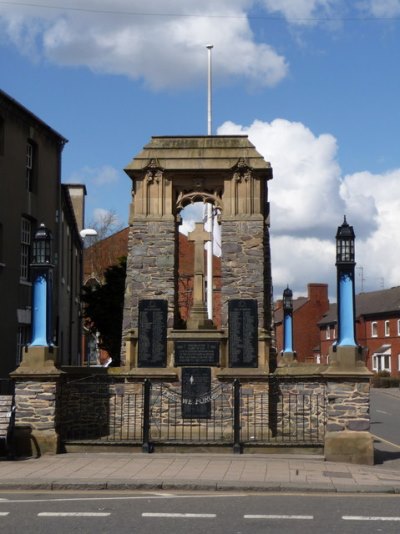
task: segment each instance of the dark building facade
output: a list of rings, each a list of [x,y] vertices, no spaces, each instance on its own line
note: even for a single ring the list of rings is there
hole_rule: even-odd
[[[32,239],[39,224],[43,223],[51,231],[53,238],[54,280],[54,342],[59,345],[60,363],[69,363],[76,358],[75,352],[79,346],[79,293],[81,274],[81,253],[82,245],[68,187],[61,186],[61,155],[67,140],[11,97],[0,90],[0,292],[2,303],[0,310],[0,335],[2,351],[0,358],[0,377],[4,378],[19,365],[23,353],[23,346],[30,342],[31,328],[31,277],[30,266]],[[67,276],[63,276],[62,267],[68,265]],[[73,304],[71,309],[67,301]]]

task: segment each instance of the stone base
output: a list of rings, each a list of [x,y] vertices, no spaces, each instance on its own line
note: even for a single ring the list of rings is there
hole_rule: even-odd
[[[362,352],[358,346],[337,346],[335,348],[330,346],[329,353],[329,365],[327,370],[323,372],[324,376],[354,376],[359,375],[372,376],[373,373],[370,372],[365,365]]]
[[[29,346],[24,349],[22,361],[20,365],[10,376],[29,373],[27,374],[60,374],[60,372],[55,366],[57,359],[57,347],[41,346]]]
[[[37,458],[44,454],[57,454],[59,451],[59,435],[54,431],[40,431],[33,429],[28,425],[16,425],[14,432],[14,449],[17,457],[35,457]]]
[[[325,439],[324,456],[327,461],[342,462],[354,464],[374,465],[374,456],[373,437],[369,432],[345,431],[340,432],[326,432]]]

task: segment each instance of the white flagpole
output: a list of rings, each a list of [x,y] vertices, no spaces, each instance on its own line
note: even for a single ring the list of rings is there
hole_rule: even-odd
[[[211,241],[206,243],[207,257],[207,305],[208,319],[213,320],[213,238],[214,240],[213,231],[213,207],[211,203],[207,203],[207,217],[206,219],[207,231],[211,232]],[[207,132],[209,136],[212,135],[212,73],[211,52],[214,45],[207,45],[208,55],[208,128]]]

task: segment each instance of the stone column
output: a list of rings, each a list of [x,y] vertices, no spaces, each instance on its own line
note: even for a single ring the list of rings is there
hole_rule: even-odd
[[[22,455],[34,455],[39,456],[45,453],[54,454],[59,452],[59,438],[56,427],[57,389],[63,372],[56,368],[54,364],[56,357],[57,349],[53,347],[28,347],[21,364],[10,376],[15,380],[15,403],[16,407],[15,430],[16,452]]]

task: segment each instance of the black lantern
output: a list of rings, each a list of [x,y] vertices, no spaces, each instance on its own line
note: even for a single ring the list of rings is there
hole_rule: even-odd
[[[37,230],[33,239],[32,258],[32,266],[50,266],[52,261],[51,243],[52,237],[51,231],[42,223]]]
[[[289,313],[292,312],[293,308],[292,296],[293,296],[292,290],[288,287],[283,291],[283,307],[284,311]]]
[[[346,216],[344,216],[344,221],[342,225],[338,227],[336,238],[336,264],[340,263],[355,264],[355,249],[354,245],[355,237],[354,231],[352,226],[347,223]]]

